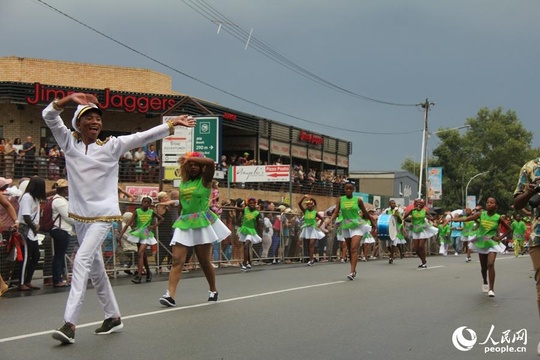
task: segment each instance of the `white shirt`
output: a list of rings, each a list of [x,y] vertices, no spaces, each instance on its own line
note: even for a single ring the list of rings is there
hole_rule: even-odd
[[[263,222],[263,235],[272,236],[273,236],[273,226],[269,218],[268,217],[264,217]]]
[[[40,217],[40,208],[39,201],[34,199],[29,193],[24,193],[19,200],[18,221],[22,224],[27,222],[24,219],[24,215],[30,216],[34,224],[38,224]],[[28,240],[36,241],[38,240],[36,235],[30,227],[27,237]]]
[[[57,220],[55,220],[53,228],[60,229],[65,231],[71,234],[73,230],[74,219],[69,218],[68,213],[68,201],[63,197],[57,194],[58,195],[54,195],[52,203],[52,218]]]
[[[119,159],[127,151],[155,141],[169,135],[169,126],[165,123],[145,131],[117,137],[110,137],[108,141],[92,143],[87,146],[75,137],[76,133],[66,127],[60,115],[61,111],[56,111],[50,103],[42,112],[42,116],[58,144],[64,151],[70,189],[69,215],[76,220],[84,222],[109,221],[122,221],[121,213],[119,208],[118,185]]]

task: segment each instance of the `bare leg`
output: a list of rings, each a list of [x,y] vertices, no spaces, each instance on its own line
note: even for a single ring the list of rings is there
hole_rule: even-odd
[[[215,281],[215,270],[211,262],[212,255],[213,249],[213,243],[209,243],[211,244],[197,245],[194,248],[194,249],[202,269],[204,273],[208,283],[210,291],[215,292],[217,291]]]
[[[181,278],[182,273],[182,269],[185,262],[188,250],[188,247],[180,244],[173,245],[172,266],[169,275],[168,286],[168,290],[170,295],[174,300],[176,292],[176,289]]]

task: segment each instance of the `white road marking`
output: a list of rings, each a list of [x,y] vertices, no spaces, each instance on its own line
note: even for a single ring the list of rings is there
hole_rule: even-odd
[[[295,291],[338,284],[348,282],[348,281],[343,280],[333,282],[297,287],[286,289],[273,291],[227,299],[219,300],[218,303],[224,303],[248,299],[260,297]],[[180,307],[166,308],[160,310],[126,316],[122,316],[123,320],[161,314],[166,312],[183,310],[207,306],[212,306],[218,304],[215,302],[207,302],[203,303]],[[30,338],[43,335],[52,334],[54,330],[47,330],[49,331],[44,331],[27,334],[5,338],[0,338],[0,343],[1,343]],[[102,325],[102,320],[97,322],[94,322],[77,325],[77,329],[93,326]]]

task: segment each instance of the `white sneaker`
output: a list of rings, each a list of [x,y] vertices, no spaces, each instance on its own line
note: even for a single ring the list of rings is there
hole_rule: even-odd
[[[460,255],[456,252],[455,251],[455,256],[459,256]]]
[[[482,292],[484,293],[488,293],[489,291],[489,285],[487,284],[482,284]]]
[[[490,297],[495,297],[495,294],[493,290],[489,290],[488,295]]]

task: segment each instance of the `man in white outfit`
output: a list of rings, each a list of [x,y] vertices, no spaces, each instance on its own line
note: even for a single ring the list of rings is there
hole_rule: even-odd
[[[55,100],[44,109],[42,115],[59,146],[64,152],[70,188],[69,216],[74,219],[79,246],[74,262],[71,287],[64,314],[64,325],[53,333],[53,338],[63,343],[74,343],[76,323],[82,307],[88,279],[92,281],[106,317],[101,327],[95,330],[95,334],[109,334],[123,328],[119,307],[105,269],[101,249],[102,243],[111,228],[111,222],[122,220],[118,202],[118,181],[119,159],[127,151],[157,140],[174,133],[174,127],[178,125],[193,127],[197,120],[184,114],[143,132],[117,137],[111,137],[101,142],[98,137],[102,129],[102,111],[95,105],[99,102],[94,95],[82,93],[73,93],[61,99]],[[73,132],[66,127],[60,115],[66,106],[73,103],[78,105],[72,120]]]

